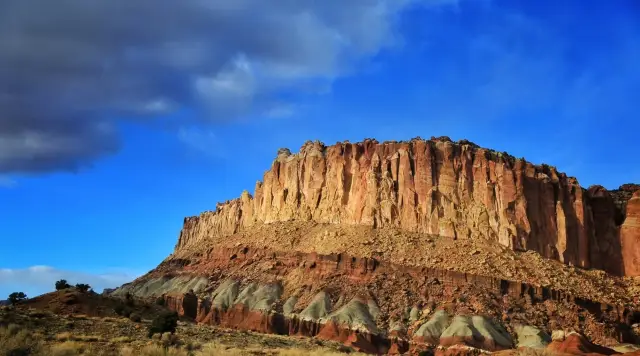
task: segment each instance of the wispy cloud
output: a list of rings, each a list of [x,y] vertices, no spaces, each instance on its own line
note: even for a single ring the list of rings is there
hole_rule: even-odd
[[[269,118],[284,118],[291,117],[295,113],[297,108],[296,105],[291,104],[277,103],[267,110],[265,115]]]
[[[17,291],[21,291],[26,293],[30,297],[36,296],[54,290],[55,281],[62,279],[66,279],[70,284],[83,283],[89,284],[96,292],[100,292],[105,288],[114,288],[131,281],[143,273],[127,271],[106,271],[103,273],[89,273],[78,271],[72,271],[62,270],[49,266],[36,266],[20,269],[0,268],[0,292],[7,295],[12,292]],[[0,298],[6,297],[0,293]]]
[[[178,138],[188,149],[197,153],[200,155],[204,155],[209,157],[218,158],[225,156],[225,150],[220,144],[220,140],[212,130],[200,127],[190,127],[192,128],[182,127],[178,133]]]
[[[10,177],[6,176],[0,175],[0,188],[12,188],[16,187],[17,183],[15,180]]]

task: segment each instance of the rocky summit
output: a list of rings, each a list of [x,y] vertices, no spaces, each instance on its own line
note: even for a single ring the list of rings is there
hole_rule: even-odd
[[[451,353],[505,352],[522,347],[554,353],[614,354],[621,344],[640,344],[640,185],[627,184],[610,191],[601,186],[582,188],[577,180],[548,165],[533,163],[462,140],[457,142],[442,137],[382,143],[370,138],[358,143],[341,142],[331,146],[309,141],[296,154],[282,148],[252,195],[246,191],[237,199],[218,204],[215,209],[186,219],[173,253],[148,274],[110,293],[114,296],[134,295],[139,298],[162,298],[167,306],[195,322],[267,333],[310,336],[340,342],[367,353],[417,353],[427,350]]]

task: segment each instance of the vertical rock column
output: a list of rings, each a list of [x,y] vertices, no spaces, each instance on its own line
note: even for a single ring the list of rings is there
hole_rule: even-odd
[[[631,276],[640,276],[640,189],[633,194],[631,199],[627,202],[626,211],[626,217],[620,231],[620,235],[624,273],[624,275]]]

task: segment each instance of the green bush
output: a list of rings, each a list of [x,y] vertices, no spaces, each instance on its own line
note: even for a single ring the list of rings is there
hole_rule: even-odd
[[[91,289],[91,286],[87,284],[76,284],[75,288],[79,291],[83,293],[84,293],[88,291]]]
[[[22,301],[27,299],[27,297],[25,293],[21,292],[14,292],[9,295],[8,300],[12,305],[15,305]]]
[[[142,318],[141,318],[140,314],[134,312],[130,314],[129,319],[134,322],[138,323],[141,322]]]
[[[176,312],[168,311],[164,311],[155,317],[149,327],[148,332],[149,338],[154,334],[159,333],[161,334],[167,332],[173,333],[176,329],[178,320],[178,315]]]
[[[71,288],[71,284],[70,286],[65,279],[61,279],[55,283],[55,288],[57,291],[66,289]]]
[[[129,318],[133,311],[129,306],[121,304],[119,304],[114,307],[114,311],[117,315]]]

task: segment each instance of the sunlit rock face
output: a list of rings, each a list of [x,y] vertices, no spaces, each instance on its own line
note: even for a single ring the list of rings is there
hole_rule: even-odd
[[[468,141],[453,142],[444,137],[429,140],[415,139],[408,142],[379,142],[369,139],[359,143],[342,142],[330,147],[318,142],[306,142],[296,155],[282,148],[262,181],[257,183],[253,196],[246,191],[237,199],[218,204],[215,212],[207,212],[195,217],[186,218],[176,250],[204,242],[208,237],[228,235],[257,224],[296,220],[322,223],[369,226],[374,228],[389,227],[459,239],[480,239],[497,241],[512,250],[533,250],[546,257],[576,266],[601,269],[616,275],[640,275],[638,233],[638,197],[629,198],[640,186],[627,184],[613,193],[599,186],[583,189],[576,180],[547,165],[535,165],[523,159],[479,147]]]

